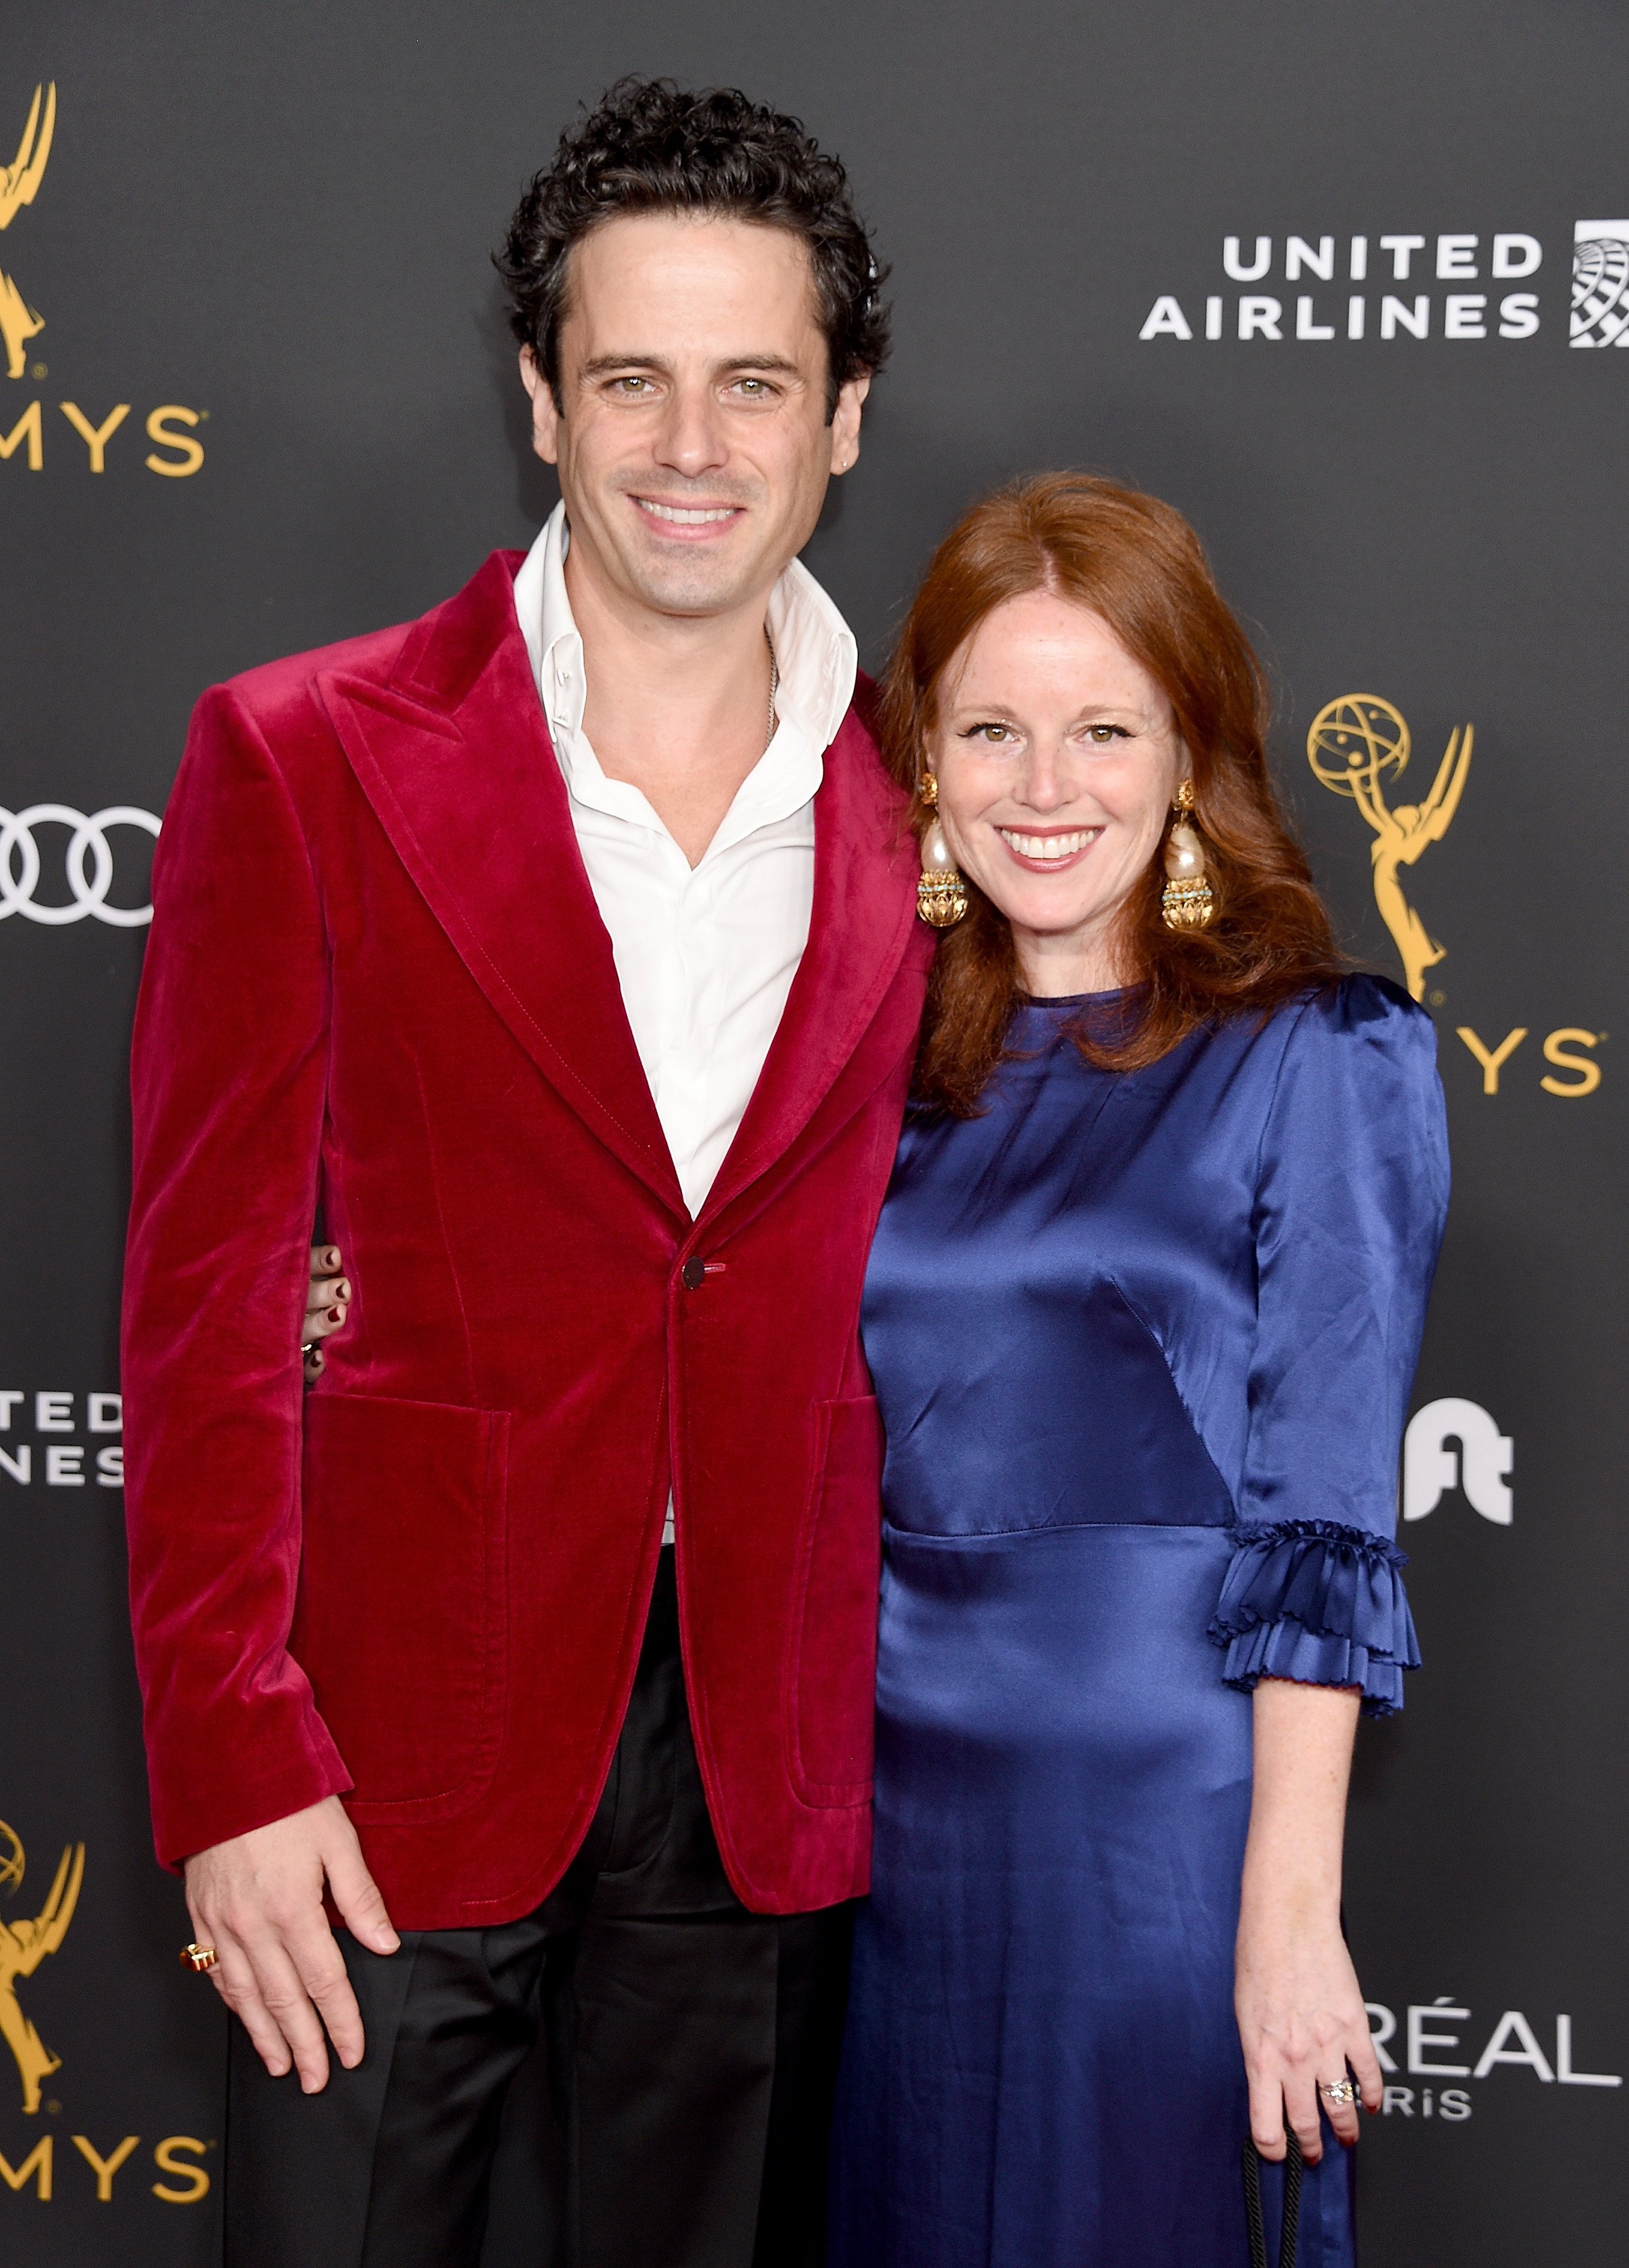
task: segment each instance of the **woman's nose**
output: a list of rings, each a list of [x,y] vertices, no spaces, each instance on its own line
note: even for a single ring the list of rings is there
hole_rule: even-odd
[[[1074,792],[1072,781],[1067,778],[1055,754],[1038,750],[1031,758],[1021,789],[1021,800],[1040,814],[1050,814],[1071,800]]]

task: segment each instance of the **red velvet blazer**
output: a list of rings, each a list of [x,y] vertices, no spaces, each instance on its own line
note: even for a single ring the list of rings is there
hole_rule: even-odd
[[[495,555],[461,593],[417,622],[255,671],[203,696],[166,819],[134,1048],[135,1188],[126,1285],[123,1371],[133,1609],[159,1856],[166,1862],[341,1792],[399,1926],[495,1925],[534,1908],[563,1873],[597,1804],[631,1685],[671,1484],[684,1650],[700,1764],[729,1878],[757,1911],[811,1910],[866,1889],[879,1533],[879,1425],[856,1335],[863,1270],[901,1120],[932,940],[913,917],[914,850],[865,725],[851,710],[824,762],[811,938],[757,1089],[699,1220],[689,1219],[629,1027],[512,607],[513,555]],[[351,1323],[306,1395],[294,1353],[317,1204],[357,1286]]]

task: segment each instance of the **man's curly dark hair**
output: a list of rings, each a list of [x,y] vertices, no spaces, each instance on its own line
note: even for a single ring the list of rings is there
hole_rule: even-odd
[[[844,167],[820,149],[798,120],[751,101],[737,89],[685,92],[670,80],[630,76],[611,86],[596,108],[562,136],[553,164],[534,179],[512,217],[504,246],[492,257],[511,297],[511,328],[534,354],[561,409],[557,342],[568,304],[570,250],[597,225],[619,216],[652,212],[720,214],[783,228],[801,238],[809,249],[818,306],[829,354],[829,419],[843,383],[881,369],[888,348],[888,312],[880,295],[884,275],[852,206]]]

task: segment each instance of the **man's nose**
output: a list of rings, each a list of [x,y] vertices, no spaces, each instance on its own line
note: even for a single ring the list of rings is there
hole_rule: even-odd
[[[654,453],[658,461],[689,478],[719,468],[726,459],[728,451],[721,410],[709,386],[675,389],[661,424]]]

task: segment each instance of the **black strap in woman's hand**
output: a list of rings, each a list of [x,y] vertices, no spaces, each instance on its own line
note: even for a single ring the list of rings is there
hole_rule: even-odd
[[[1279,2268],[1294,2268],[1297,2245],[1302,2161],[1299,2141],[1293,2132],[1286,2132],[1283,2221]],[[1260,2189],[1258,2154],[1251,2139],[1246,2138],[1242,2157],[1251,2268],[1268,2268],[1265,2234]]]

